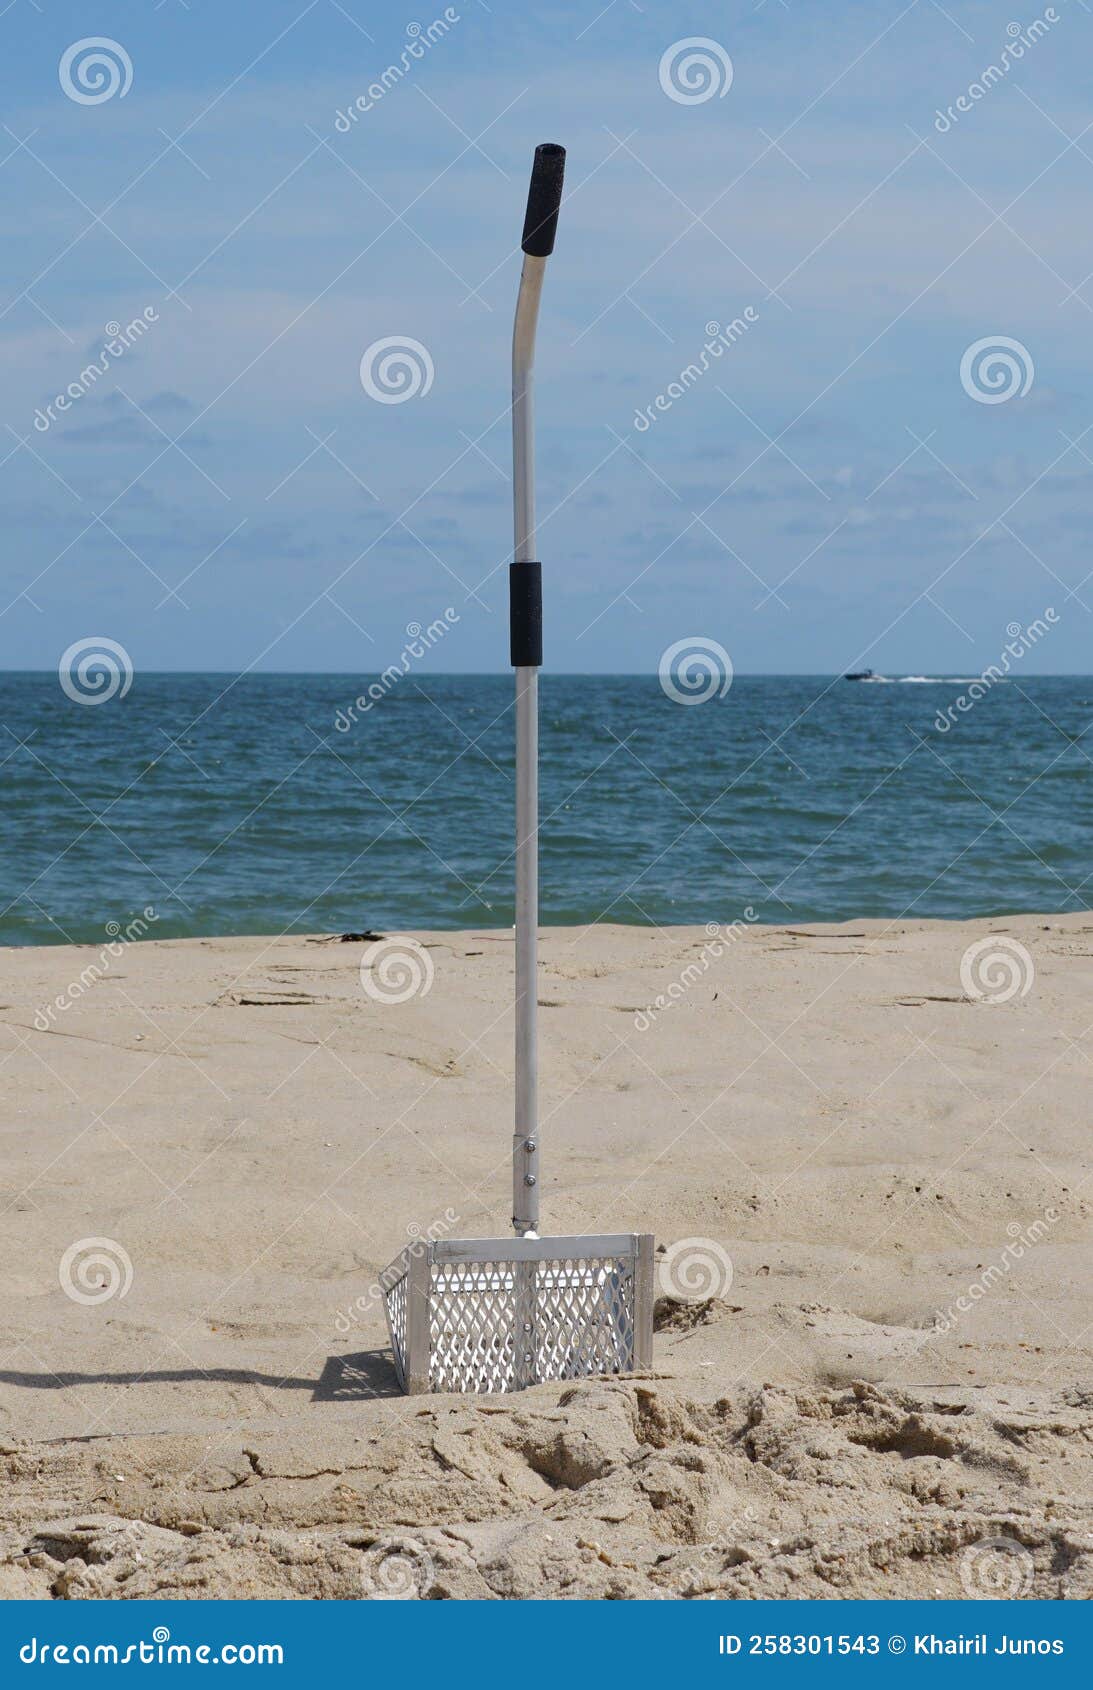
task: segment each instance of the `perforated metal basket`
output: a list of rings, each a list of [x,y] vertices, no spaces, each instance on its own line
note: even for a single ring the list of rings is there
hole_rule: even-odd
[[[390,1337],[400,1383],[405,1391],[508,1392],[539,1382],[628,1372],[652,1365],[653,1235],[615,1235],[415,1241],[390,1264],[382,1279]]]

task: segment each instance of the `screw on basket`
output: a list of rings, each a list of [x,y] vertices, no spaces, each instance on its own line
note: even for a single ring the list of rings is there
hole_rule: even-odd
[[[538,808],[538,674],[542,661],[541,563],[536,559],[533,404],[535,339],[546,263],[554,248],[565,166],[565,148],[550,142],[536,147],[522,238],[523,260],[512,342],[514,547],[510,573],[510,660],[515,672],[516,712],[515,1112],[513,1140],[512,1239],[414,1241],[380,1277],[399,1382],[409,1393],[512,1391],[537,1382],[646,1369],[652,1361],[654,1239],[650,1233],[540,1237],[537,1070]]]

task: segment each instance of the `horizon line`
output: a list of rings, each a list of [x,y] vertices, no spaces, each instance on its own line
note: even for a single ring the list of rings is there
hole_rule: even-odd
[[[255,669],[158,667],[135,670],[133,678],[178,675],[245,678],[338,677],[360,677],[383,676],[384,669]],[[539,672],[541,676],[596,679],[658,679],[658,669],[598,671],[555,669],[543,666]],[[794,670],[747,670],[734,667],[733,679],[839,679],[847,677],[848,671]],[[498,669],[452,671],[438,670],[427,672],[430,679],[512,677],[511,666]],[[1093,681],[1093,671],[1040,671],[1022,670],[1024,679],[1084,679]],[[0,676],[44,676],[57,678],[57,667],[0,667]],[[973,676],[941,673],[930,678],[940,681],[982,680],[983,671]],[[914,674],[926,674],[925,669],[887,674],[874,672],[874,679],[901,679]]]

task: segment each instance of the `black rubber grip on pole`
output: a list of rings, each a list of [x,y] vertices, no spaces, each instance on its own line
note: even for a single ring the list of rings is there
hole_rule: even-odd
[[[513,667],[540,667],[542,663],[542,564],[536,560],[510,563],[509,574],[510,602],[510,661]]]
[[[536,147],[530,184],[521,246],[525,254],[542,258],[549,256],[554,248],[563,184],[566,153],[564,146],[553,143],[544,143]]]

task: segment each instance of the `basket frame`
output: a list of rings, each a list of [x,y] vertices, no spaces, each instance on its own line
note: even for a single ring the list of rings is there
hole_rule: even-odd
[[[652,1366],[655,1237],[651,1234],[605,1234],[454,1240],[414,1240],[389,1265],[379,1278],[399,1385],[409,1395],[438,1390],[488,1392],[518,1390],[547,1381],[645,1370]],[[512,1355],[504,1368],[494,1369],[495,1383],[483,1384],[469,1367],[466,1378],[452,1378],[453,1366],[443,1355],[442,1313],[461,1292],[441,1289],[450,1269],[478,1267],[506,1284],[505,1319],[491,1316],[496,1345],[511,1346]],[[574,1316],[573,1346],[564,1362],[551,1355],[540,1334],[537,1313],[543,1293],[538,1264],[558,1264],[551,1270],[560,1289],[570,1292],[579,1278],[571,1264],[614,1263],[611,1292],[600,1298],[609,1273],[607,1266],[589,1270],[580,1289],[601,1302],[600,1324],[609,1328],[617,1366],[604,1366],[602,1354],[592,1360],[581,1354],[581,1318]],[[618,1291],[625,1291],[625,1317],[616,1308]],[[555,1313],[547,1323],[556,1335],[562,1317]]]

